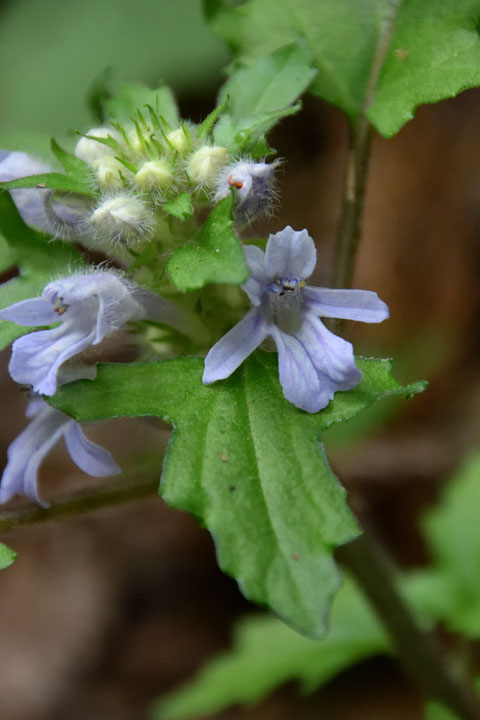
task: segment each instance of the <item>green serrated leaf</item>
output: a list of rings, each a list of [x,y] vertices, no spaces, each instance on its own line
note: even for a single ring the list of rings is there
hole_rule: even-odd
[[[365,106],[370,90],[375,90],[367,115],[379,132],[388,137],[394,135],[413,115],[415,108],[424,103],[434,102],[454,96],[463,90],[480,85],[480,40],[478,32],[480,11],[477,0],[432,0],[426,3],[415,0],[337,0],[332,3],[309,0],[293,3],[288,0],[251,0],[235,7],[220,0],[207,0],[206,5],[207,16],[214,30],[227,41],[236,58],[250,65],[288,43],[302,42],[311,54],[318,74],[311,85],[311,91],[342,109],[354,123]],[[371,89],[371,78],[378,46],[389,40],[387,28],[392,24],[394,29],[376,87]]]
[[[339,575],[332,556],[333,548],[350,540],[359,532],[346,504],[344,491],[331,471],[319,441],[319,431],[333,422],[346,419],[377,398],[401,392],[399,384],[385,376],[385,363],[363,362],[363,392],[338,393],[327,410],[314,415],[301,411],[284,399],[278,379],[276,354],[257,352],[229,379],[207,387],[202,384],[203,359],[184,358],[147,365],[100,365],[95,382],[83,381],[63,386],[49,402],[80,421],[120,416],[158,415],[175,426],[162,478],[161,493],[169,505],[192,513],[210,530],[215,540],[220,566],[237,579],[242,590],[253,601],[267,605],[302,633],[318,637],[324,633],[329,604],[339,585]],[[402,389],[407,397],[419,388],[411,386]]]
[[[0,543],[0,571],[12,565],[15,560],[17,556],[15,552],[8,547],[2,543]]]
[[[191,195],[187,192],[182,192],[172,200],[162,205],[162,209],[169,214],[183,221],[187,220],[193,213],[194,209],[191,200]]]
[[[346,580],[338,593],[333,604],[330,630],[328,636],[319,641],[308,639],[295,632],[274,618],[266,616],[251,617],[243,620],[236,626],[233,647],[226,653],[210,662],[194,680],[158,703],[152,716],[158,720],[188,720],[210,715],[233,704],[251,705],[257,702],[279,685],[294,680],[300,681],[303,692],[310,692],[356,662],[380,653],[389,652],[389,639],[353,582]]]
[[[409,0],[400,6],[389,51],[386,57],[373,102],[368,112],[369,119],[384,136],[389,137],[395,134],[413,115],[416,108],[423,103],[433,103],[456,95],[463,90],[480,85],[480,39],[478,31],[480,19],[480,6],[477,0],[431,0],[424,2]]]
[[[107,100],[105,104],[108,117],[113,120],[124,121],[131,119],[136,115],[138,109],[144,108],[150,105],[158,116],[162,116],[171,128],[177,127],[179,122],[178,110],[174,96],[170,88],[164,85],[157,89],[153,90],[145,86],[133,84],[128,84],[113,98]]]
[[[248,271],[241,246],[233,229],[234,225],[232,215],[233,197],[230,196],[221,201],[212,211],[193,242],[187,244],[175,250],[167,263],[167,271],[172,282],[180,291],[188,291],[200,288],[211,283],[241,284],[248,278]]]
[[[0,309],[21,300],[40,295],[43,288],[51,279],[68,274],[82,267],[83,262],[79,253],[73,247],[56,240],[52,240],[26,226],[20,217],[13,201],[8,193],[0,193],[0,273],[13,269],[18,269],[19,275],[0,285]],[[0,321],[0,348],[4,347],[18,337],[32,330],[6,321]]]

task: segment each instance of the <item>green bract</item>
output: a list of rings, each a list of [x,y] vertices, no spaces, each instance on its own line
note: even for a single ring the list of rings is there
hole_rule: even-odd
[[[216,206],[194,240],[182,247],[175,250],[167,264],[167,268],[170,279],[179,290],[184,291],[198,289],[209,283],[221,283],[240,284],[248,278],[248,271],[241,246],[235,234],[232,213],[233,197],[227,197]]]

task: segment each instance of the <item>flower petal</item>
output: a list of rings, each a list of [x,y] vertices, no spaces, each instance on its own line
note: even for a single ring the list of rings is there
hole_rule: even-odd
[[[314,270],[316,262],[316,251],[313,239],[309,235],[307,230],[294,231],[289,225],[281,231],[270,236],[266,247],[265,266],[268,277],[273,278],[277,275],[281,278],[296,278],[300,280],[308,278]]]
[[[205,368],[202,380],[205,385],[230,376],[249,355],[256,349],[269,333],[270,324],[264,321],[258,309],[254,308],[246,314],[244,318],[220,339],[210,350],[205,359]]]
[[[101,477],[115,475],[122,472],[111,456],[110,452],[87,439],[78,423],[71,419],[64,431],[65,441],[67,449],[74,463],[82,470],[89,475],[96,477]]]
[[[55,312],[51,303],[42,298],[30,298],[13,304],[0,311],[0,319],[13,322],[17,324],[32,327],[36,327],[46,325],[50,325],[59,321],[59,317]]]
[[[335,390],[348,390],[354,387],[362,378],[362,372],[356,367],[352,344],[329,331],[313,313],[305,313],[300,330],[295,334],[297,338],[307,350],[318,373],[328,377],[336,386]]]
[[[11,444],[7,452],[8,462],[2,476],[0,487],[0,503],[6,502],[16,494],[24,495],[38,503],[44,505],[39,498],[37,483],[38,468],[46,455],[62,435],[64,426],[71,419],[62,413],[44,404],[44,408],[35,418]]]
[[[50,330],[34,332],[20,338],[13,343],[12,354],[9,366],[10,375],[16,382],[33,386],[34,391],[50,396],[55,394],[57,386],[57,373],[62,363],[88,347],[93,342],[94,334],[86,322],[78,327],[71,326],[68,322]]]
[[[362,374],[355,365],[352,345],[329,331],[314,314],[306,314],[299,330],[293,335],[282,332],[277,328],[272,332],[279,354],[279,376],[285,397],[298,407],[312,413],[317,412],[325,407],[337,391],[350,389],[356,386],[362,378]]]
[[[279,377],[285,398],[299,408],[311,413],[315,413],[327,405],[332,395],[330,386],[321,385],[320,380],[310,357],[304,346],[295,336],[285,333],[274,327],[272,331],[272,335],[277,347],[278,353]]]
[[[250,276],[241,286],[244,291],[248,294],[249,298],[254,305],[260,305],[262,294],[266,285],[270,282],[270,278],[266,272],[265,267],[265,253],[258,247],[254,245],[246,245],[243,249],[247,266],[250,272]]]
[[[307,286],[302,289],[302,297],[308,309],[322,317],[327,317],[352,320],[372,323],[381,322],[389,317],[389,308],[378,296],[375,292],[365,290],[335,289],[322,288]]]

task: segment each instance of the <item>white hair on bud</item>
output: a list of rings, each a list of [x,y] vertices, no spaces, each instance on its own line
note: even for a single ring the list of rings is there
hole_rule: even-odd
[[[153,230],[155,222],[154,214],[144,199],[137,195],[126,192],[121,192],[103,197],[89,218],[89,223],[95,235],[101,239],[109,240],[127,247],[150,235]]]

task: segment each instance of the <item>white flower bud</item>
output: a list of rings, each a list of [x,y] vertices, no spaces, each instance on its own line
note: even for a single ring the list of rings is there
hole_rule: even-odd
[[[195,185],[206,185],[210,184],[215,180],[225,164],[227,156],[227,148],[219,146],[210,146],[204,145],[192,155],[188,163],[187,172],[191,182]]]
[[[103,143],[88,137],[82,137],[78,142],[75,149],[75,156],[92,166],[96,160],[104,156],[114,155],[115,151],[110,147]],[[101,127],[99,128],[93,128],[88,131],[86,135],[92,136],[104,139],[109,136],[120,143],[123,140],[118,132],[111,128]]]
[[[110,238],[123,244],[133,243],[152,230],[154,222],[154,218],[151,211],[142,199],[125,193],[120,193],[103,201],[96,209],[90,217],[90,224],[100,236]]]
[[[137,186],[143,190],[150,191],[165,188],[172,181],[172,172],[168,164],[160,160],[155,161],[149,161],[144,163],[134,177],[134,181]]]
[[[92,165],[95,173],[95,177],[98,184],[103,190],[120,190],[123,186],[122,177],[130,173],[121,162],[109,155],[105,155],[94,161]]]
[[[180,153],[185,152],[188,148],[190,144],[190,140],[185,131],[184,128],[179,128],[167,134],[166,138],[171,147],[176,151]]]

